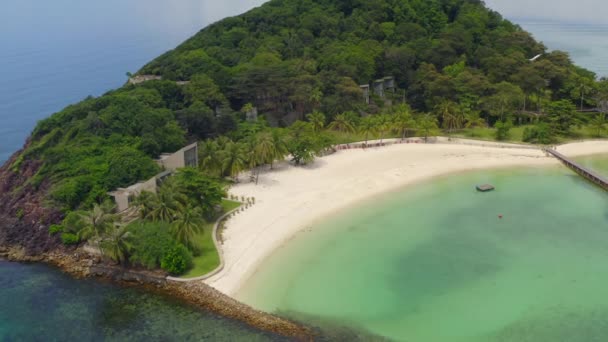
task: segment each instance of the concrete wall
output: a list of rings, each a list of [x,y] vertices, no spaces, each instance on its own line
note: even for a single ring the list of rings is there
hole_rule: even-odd
[[[146,191],[156,193],[157,184],[156,183],[156,176],[146,181],[138,183],[129,187],[125,189],[120,189],[112,193],[113,198],[114,197],[118,212],[122,212],[130,207],[130,203],[129,198],[138,196],[141,192]]]
[[[174,171],[179,168],[186,167],[185,152],[192,149],[195,149],[196,160],[198,163],[198,143],[193,144],[189,145],[170,155],[166,155],[161,157],[158,162],[165,170],[169,170]]]
[[[129,198],[137,196],[143,191],[146,191],[156,193],[158,176],[162,175],[162,173],[150,179],[149,180],[132,185],[127,188],[120,188],[113,192],[109,193],[114,199],[119,213],[129,208],[130,205]],[[192,150],[191,155],[193,159],[192,163],[194,167],[198,166],[198,143],[193,143],[172,154],[163,155],[157,162],[160,166],[166,170],[171,171],[187,166],[186,153],[187,152]]]
[[[129,197],[128,193],[116,193],[113,195],[116,205],[117,212],[121,212],[129,208],[129,204],[128,197]]]

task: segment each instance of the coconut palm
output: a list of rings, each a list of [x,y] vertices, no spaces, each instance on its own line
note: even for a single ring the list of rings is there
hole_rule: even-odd
[[[360,123],[358,128],[360,133],[365,135],[365,144],[366,146],[369,139],[369,136],[372,135],[372,136],[376,134],[378,130],[376,123],[376,122],[373,117],[369,116],[364,118],[363,118]]]
[[[457,105],[453,102],[448,100],[444,100],[436,107],[436,111],[438,116],[442,118],[443,124],[443,128],[447,130],[449,135],[453,129],[457,129],[462,127],[463,123],[463,119],[459,109]]]
[[[482,118],[481,119],[480,115],[478,111],[471,111],[466,114],[465,115],[465,127],[468,128],[482,127],[486,127],[487,125],[486,121]]]
[[[380,138],[381,145],[386,134],[387,133],[391,130],[392,126],[391,119],[388,115],[380,115],[375,117],[375,122],[377,129],[378,134],[379,132]]]
[[[98,239],[104,233],[114,226],[114,224],[117,220],[117,215],[113,214],[114,208],[111,204],[104,203],[103,205],[96,204],[91,211],[88,211],[81,214],[81,221],[83,225],[83,229],[78,234],[81,239],[87,239],[94,236]]]
[[[132,247],[131,240],[131,235],[126,226],[116,226],[115,228],[111,229],[100,245],[102,248],[103,254],[118,263],[124,264],[128,261],[129,253]]]
[[[217,145],[218,150],[221,151],[225,149],[232,141],[231,139],[225,136],[221,136],[214,140]]]
[[[150,214],[158,204],[158,199],[155,193],[147,191],[143,191],[133,200],[132,205],[133,207],[137,208],[140,219],[144,219],[150,215]]]
[[[182,208],[188,204],[187,198],[184,195],[177,191],[176,187],[171,179],[165,181],[159,189],[157,197],[156,205],[150,212],[147,217],[156,222],[160,221],[171,222],[176,218]]]
[[[313,89],[310,95],[309,100],[313,106],[313,108],[317,108],[321,102],[323,95],[322,91],[318,88],[314,88],[316,89]]]
[[[218,176],[221,174],[221,166],[220,149],[217,141],[209,140],[201,143],[199,153],[200,165],[202,170],[211,175]]]
[[[245,146],[241,143],[229,142],[226,146],[221,155],[222,165],[222,170],[230,176],[236,181],[238,181],[238,176],[240,172],[244,170],[247,164],[248,158],[247,158]]]
[[[401,135],[401,139],[405,139],[407,132],[415,127],[415,122],[412,117],[411,112],[407,111],[402,111],[398,113],[393,117],[392,124],[392,129]]]
[[[279,128],[273,128],[271,131],[271,137],[273,146],[272,148],[273,154],[270,162],[271,170],[273,167],[273,162],[276,160],[280,161],[284,160],[287,155],[289,154],[287,144],[288,139],[283,130]]]
[[[171,225],[171,230],[175,239],[187,247],[192,251],[196,249],[195,238],[198,233],[202,232],[204,226],[204,222],[202,212],[198,207],[194,208],[190,206],[185,206],[179,213]]]
[[[271,132],[265,131],[258,134],[256,138],[256,145],[254,151],[255,159],[260,163],[264,164],[271,163],[274,158],[276,154],[274,140]]]
[[[352,122],[350,121],[345,113],[336,116],[332,122],[327,126],[331,130],[339,131],[340,132],[351,133],[355,131],[355,128]]]
[[[308,120],[311,124],[313,128],[313,132],[317,133],[323,129],[325,125],[326,118],[324,114],[320,112],[316,111],[312,111],[314,112],[306,116]]]

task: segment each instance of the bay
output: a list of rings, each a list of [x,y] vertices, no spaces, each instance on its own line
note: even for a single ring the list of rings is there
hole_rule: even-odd
[[[361,327],[372,333],[403,341],[600,341],[608,334],[608,302],[604,289],[608,275],[608,199],[604,192],[563,167],[492,170],[446,176],[370,200],[316,224],[278,251],[262,265],[237,297],[262,310],[318,317],[348,326]],[[474,184],[492,183],[498,190],[488,193],[475,192]],[[580,159],[587,165],[606,165],[608,156]]]

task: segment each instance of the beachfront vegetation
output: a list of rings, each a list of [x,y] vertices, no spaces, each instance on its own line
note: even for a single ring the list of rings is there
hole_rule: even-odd
[[[426,137],[438,134],[441,127],[447,135],[484,135],[475,131],[494,130],[487,138],[512,140],[516,129],[524,125],[533,125],[521,139],[534,143],[584,137],[579,127],[588,127],[593,137],[606,134],[599,115],[578,110],[608,110],[608,80],[596,81],[593,73],[573,65],[568,55],[558,51],[549,52],[526,32],[476,1],[452,0],[422,1],[418,0],[350,2],[289,0],[269,2],[243,15],[222,20],[201,31],[180,46],[154,60],[137,73],[159,75],[164,79],[126,85],[97,98],[91,97],[56,114],[38,124],[26,149],[12,166],[15,171],[30,163],[40,164],[29,182],[34,188],[44,189],[52,203],[66,211],[89,208],[108,199],[107,192],[148,178],[160,171],[154,160],[160,153],[175,151],[189,141],[200,140],[208,153],[203,160],[204,172],[220,177],[229,176],[236,180],[245,169],[259,169],[289,155],[295,164],[307,163],[326,151],[332,143],[345,142],[347,135],[364,140],[418,134]],[[394,77],[396,85],[380,94],[370,89],[369,104],[359,86],[386,76]],[[252,112],[258,113],[258,123],[246,123]],[[406,114],[394,114],[406,106],[411,107]],[[390,125],[382,115],[393,115]]]
[[[126,85],[96,98],[90,97],[39,122],[23,152],[11,162],[13,172],[27,172],[27,182],[15,191],[41,191],[48,206],[58,209],[66,216],[62,225],[51,230],[67,244],[91,240],[109,257],[120,263],[162,267],[175,274],[190,263],[184,248],[196,258],[200,255],[199,236],[205,232],[205,222],[216,216],[227,183],[242,181],[242,172],[251,170],[251,181],[258,182],[261,171],[289,158],[294,165],[306,164],[331,151],[334,144],[414,136],[427,138],[438,135],[547,144],[568,140],[607,135],[608,80],[596,80],[594,73],[573,65],[566,52],[549,51],[526,32],[475,0],[402,0],[339,1],[273,0],[241,16],[224,19],[201,31],[180,46],[146,65],[135,75],[153,74],[163,79]],[[146,230],[120,221],[106,204],[109,191],[148,179],[161,171],[155,160],[163,152],[172,152],[193,141],[200,141],[200,168],[182,170],[155,193],[142,193],[134,202],[139,225],[157,232],[149,237],[132,231]],[[376,92],[372,83],[368,99],[361,87],[386,76],[394,77],[395,85]],[[170,237],[171,242],[153,257],[145,254],[153,240]]]
[[[52,225],[49,233],[61,233],[62,242],[67,245],[87,241],[99,250],[102,255],[122,265],[134,265],[152,269],[161,268],[174,275],[182,274],[193,266],[193,257],[200,257],[203,251],[210,252],[210,260],[217,259],[217,251],[209,251],[209,245],[203,242],[201,237],[212,234],[204,230],[222,213],[226,194],[223,184],[206,176],[195,168],[185,168],[179,170],[174,176],[165,180],[156,193],[143,192],[134,199],[131,210],[118,216],[111,202],[105,202],[100,205],[96,204],[91,210],[72,211],[64,219],[62,225]]]

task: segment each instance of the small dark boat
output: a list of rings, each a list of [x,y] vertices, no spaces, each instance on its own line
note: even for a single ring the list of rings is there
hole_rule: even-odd
[[[487,192],[490,191],[495,190],[495,187],[489,184],[485,184],[481,185],[477,185],[476,187],[477,191],[483,192]]]

